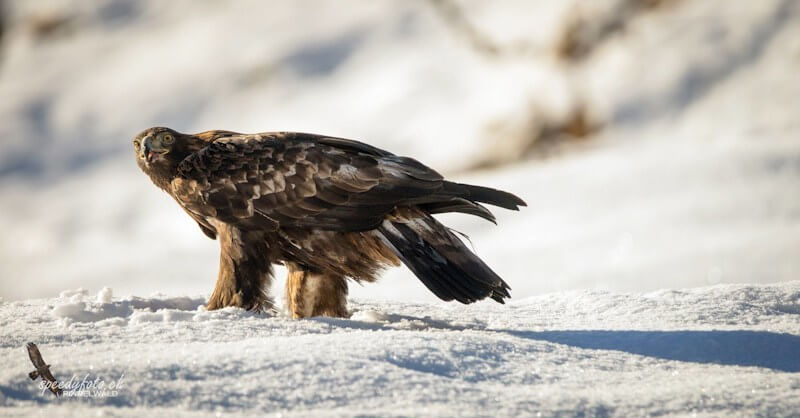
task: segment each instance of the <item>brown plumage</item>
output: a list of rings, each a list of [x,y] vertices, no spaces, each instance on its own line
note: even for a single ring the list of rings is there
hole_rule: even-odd
[[[502,303],[509,296],[509,286],[465,246],[450,230],[431,217],[432,213],[465,212],[495,222],[494,217],[480,202],[515,210],[526,204],[519,198],[503,191],[446,181],[439,173],[417,161],[352,140],[297,133],[240,134],[228,131],[210,131],[191,136],[161,127],[145,130],[134,138],[137,163],[156,185],[170,194],[210,238],[221,241],[220,270],[216,286],[207,306],[210,310],[232,305],[254,310],[271,307],[267,294],[274,262],[288,265],[287,304],[295,318],[320,315],[345,316],[346,279],[373,282],[384,267],[404,262],[432,292],[442,299],[470,303],[488,297]]]
[[[35,380],[40,377],[47,382],[48,389],[55,395],[58,396],[62,395],[63,391],[50,370],[50,365],[46,364],[36,344],[29,342],[26,347],[30,359],[36,370],[29,373],[30,380]]]

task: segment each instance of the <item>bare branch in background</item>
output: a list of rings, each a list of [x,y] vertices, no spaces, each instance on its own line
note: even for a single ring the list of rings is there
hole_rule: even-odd
[[[4,1],[0,0],[0,46],[2,46],[3,37],[5,28],[5,21],[6,17],[5,10],[5,6]]]
[[[520,121],[504,120],[498,120],[486,127],[486,137],[503,138],[503,146],[494,146],[491,151],[486,153],[472,164],[465,167],[465,171],[494,168],[512,162],[530,158],[547,158],[563,154],[585,145],[590,136],[602,129],[603,125],[595,120],[583,103],[575,106],[564,119],[544,118],[537,107],[531,107],[527,112],[527,117]]]
[[[568,73],[580,67],[588,56],[627,28],[633,20],[648,12],[677,2],[679,0],[619,0],[603,12],[584,15],[576,8],[565,22],[561,36],[556,44],[546,48],[525,40],[506,43],[499,43],[471,22],[461,3],[454,0],[428,0],[446,25],[470,46],[476,52],[490,59],[518,59],[545,58],[545,54],[558,57],[566,64],[564,71]],[[522,121],[503,120],[486,127],[487,137],[502,138],[503,147],[496,147],[481,160],[466,169],[488,168],[531,157],[547,157],[573,148],[603,128],[607,121],[597,120],[578,87],[579,80],[573,78],[568,88],[573,105],[566,116],[549,116],[535,105],[527,111],[529,116]]]
[[[71,33],[75,30],[75,18],[63,12],[54,10],[31,15],[27,23],[28,28],[33,38],[39,41],[50,40],[65,36]]]
[[[534,43],[521,40],[504,44],[498,43],[488,34],[482,31],[468,19],[460,4],[453,0],[428,0],[433,8],[450,28],[459,36],[466,40],[474,50],[490,58],[537,56],[545,52],[545,48]]]
[[[588,18],[575,13],[568,23],[560,42],[556,48],[558,56],[566,60],[579,61],[587,57],[599,46],[603,44],[616,34],[624,31],[631,21],[640,15],[656,8],[676,2],[678,0],[621,0],[614,6],[601,15]]]

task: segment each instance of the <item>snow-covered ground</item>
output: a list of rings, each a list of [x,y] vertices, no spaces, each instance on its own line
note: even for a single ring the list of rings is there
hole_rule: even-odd
[[[3,3],[6,20],[0,45],[0,352],[0,404],[8,414],[50,413],[81,416],[97,405],[110,415],[239,413],[429,415],[631,414],[788,415],[800,409],[800,148],[800,3],[790,0],[743,2],[681,0],[640,13],[580,62],[565,62],[552,52],[573,12],[596,21],[622,1],[562,2],[464,2],[464,19],[500,46],[526,41],[530,54],[490,56],[471,47],[468,37],[429,2],[361,2],[358,7],[327,1],[261,2],[19,0]],[[179,208],[140,173],[133,160],[129,138],[153,124],[190,132],[221,127],[240,131],[299,130],[360,139],[429,164],[455,180],[502,188],[520,195],[530,205],[519,212],[497,211],[499,226],[461,215],[443,216],[447,224],[469,235],[478,254],[512,285],[513,303],[503,307],[487,301],[466,307],[438,302],[406,268],[390,270],[378,284],[351,288],[353,319],[296,321],[232,310],[206,312],[201,309],[216,276],[218,243],[207,239]],[[58,377],[91,373],[109,380],[126,375],[118,397],[54,400],[27,379],[26,341],[37,342]],[[545,159],[526,159],[480,171],[465,171],[485,161],[504,161],[523,153],[538,123],[557,124],[581,105],[601,130]],[[274,289],[282,289],[280,269]]]
[[[355,300],[351,320],[320,318],[301,321],[255,314],[236,309],[207,312],[202,309],[203,298],[112,298],[110,293],[65,292],[60,298],[8,302],[0,305],[0,406],[4,415],[91,416],[191,416],[200,414],[294,416],[369,415],[412,416],[536,416],[569,415],[792,416],[800,407],[800,281],[768,286],[723,285],[685,290],[665,290],[642,294],[624,294],[594,291],[563,292],[527,298],[505,305],[465,306]],[[34,340],[58,379],[95,380],[120,384],[114,396],[56,398],[26,378],[31,368],[23,344]]]

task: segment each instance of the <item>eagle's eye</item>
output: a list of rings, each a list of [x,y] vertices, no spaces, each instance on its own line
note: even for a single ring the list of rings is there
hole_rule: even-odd
[[[162,139],[164,144],[167,145],[172,145],[174,142],[174,136],[168,133],[166,134],[164,134]]]

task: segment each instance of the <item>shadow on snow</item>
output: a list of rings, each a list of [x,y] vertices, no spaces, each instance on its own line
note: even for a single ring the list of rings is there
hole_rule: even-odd
[[[584,349],[613,350],[662,359],[688,362],[765,368],[785,372],[800,372],[800,335],[762,331],[732,330],[712,330],[708,331],[688,330],[659,331],[619,330],[559,330],[545,331],[507,330],[484,328],[476,324],[471,326],[456,326],[445,321],[401,315],[388,315],[382,322],[365,322],[351,319],[317,318],[312,320],[343,328],[377,330],[446,330],[463,331],[467,330],[500,332],[517,337],[566,345]]]
[[[800,336],[790,334],[761,331],[639,331],[617,330],[532,331],[514,330],[502,330],[501,332],[528,339],[552,342],[586,349],[613,350],[651,357],[688,362],[743,366],[760,367],[786,372],[800,372]]]

